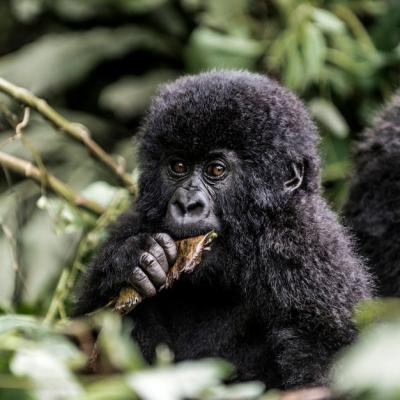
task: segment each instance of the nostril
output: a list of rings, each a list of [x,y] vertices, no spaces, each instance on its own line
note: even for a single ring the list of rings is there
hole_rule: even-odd
[[[195,211],[199,211],[203,209],[204,208],[204,204],[200,201],[196,201],[189,203],[187,206],[187,211],[190,212]]]
[[[181,201],[177,200],[175,200],[173,204],[178,210],[181,214],[185,214],[187,211],[186,207],[185,206]]]
[[[171,200],[168,211],[169,215],[174,218],[178,220],[184,219],[187,221],[201,218],[205,217],[209,209],[207,201],[204,197],[204,194],[199,191],[192,192],[187,190],[180,189],[175,192],[174,196]]]

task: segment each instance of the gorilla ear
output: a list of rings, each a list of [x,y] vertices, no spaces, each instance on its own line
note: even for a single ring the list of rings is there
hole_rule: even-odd
[[[304,163],[296,163],[292,162],[291,165],[292,173],[292,177],[284,183],[284,190],[287,192],[293,192],[298,189],[302,185],[304,178]]]

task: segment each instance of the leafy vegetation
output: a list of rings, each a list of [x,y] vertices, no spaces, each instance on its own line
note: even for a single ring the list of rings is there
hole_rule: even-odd
[[[351,170],[351,143],[399,83],[400,57],[400,8],[396,0],[115,0],[5,0],[0,3],[0,76],[44,98],[66,118],[88,127],[93,137],[130,175],[134,183],[137,175],[134,136],[151,97],[159,84],[182,74],[213,68],[242,68],[267,73],[295,91],[307,104],[321,131],[324,166],[323,177],[326,196],[338,210],[346,198],[348,177]],[[25,124],[20,124],[26,114],[24,107],[0,93],[0,151],[33,163],[44,176],[51,174],[65,182],[76,193],[108,209],[100,217],[50,193],[44,179],[39,186],[4,167],[0,179],[0,310],[0,398],[15,399],[106,399],[115,398],[174,399],[189,398],[214,399],[257,398],[264,389],[258,384],[226,386],[221,383],[232,371],[224,361],[208,361],[173,365],[168,350],[161,348],[157,368],[149,370],[127,337],[127,328],[115,315],[100,314],[88,321],[69,322],[67,317],[75,283],[96,248],[105,238],[105,226],[128,205],[128,191],[113,172],[97,159],[88,156],[87,148],[47,122],[33,110]],[[357,315],[365,333],[357,344],[343,355],[333,373],[332,389],[339,394],[346,392],[359,399],[400,399],[398,337],[400,333],[398,301],[364,306]],[[91,331],[101,328],[99,344],[101,357],[100,374],[88,375],[84,365],[90,354],[81,350],[94,341]],[[277,393],[268,393],[266,398],[277,397]]]

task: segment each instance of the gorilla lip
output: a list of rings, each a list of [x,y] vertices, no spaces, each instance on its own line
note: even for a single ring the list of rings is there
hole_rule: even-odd
[[[220,235],[219,230],[215,229],[215,227],[202,226],[194,227],[188,227],[184,225],[181,226],[177,225],[172,226],[169,224],[165,224],[163,230],[171,236],[175,240],[180,240],[188,238],[197,237],[195,236],[205,235],[211,231],[212,231]]]

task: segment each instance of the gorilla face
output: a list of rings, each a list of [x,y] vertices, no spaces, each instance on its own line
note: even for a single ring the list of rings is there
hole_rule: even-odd
[[[220,150],[210,152],[200,159],[194,161],[183,154],[172,154],[167,157],[163,173],[164,178],[172,188],[173,192],[166,209],[163,225],[166,231],[177,238],[187,237],[199,234],[203,234],[211,230],[221,233],[222,225],[221,217],[222,211],[217,198],[224,196],[229,192],[234,180],[235,169],[237,168],[237,158],[233,152]]]

